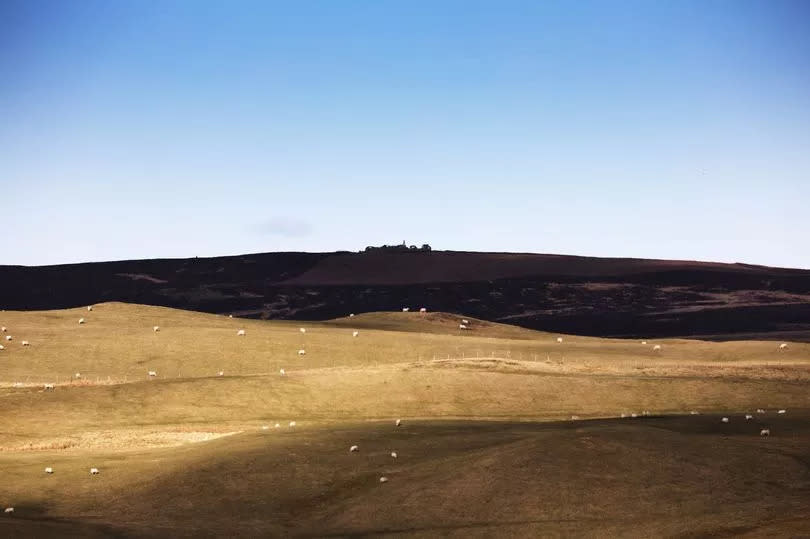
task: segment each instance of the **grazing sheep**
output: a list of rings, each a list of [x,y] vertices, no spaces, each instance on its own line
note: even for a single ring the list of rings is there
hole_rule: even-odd
[[[460,330],[464,330],[468,329],[467,325],[463,324],[459,324],[459,328]]]
[[[427,309],[423,307],[421,307],[419,311],[421,313],[426,313],[427,311]]]
[[[281,368],[279,372],[282,377],[286,375],[286,372],[284,368]]]
[[[409,308],[407,307],[403,307],[402,310],[402,312],[409,312]]]
[[[397,457],[397,453],[395,452],[391,452],[390,455],[391,457],[396,459]]]
[[[217,375],[221,377],[224,376],[224,371],[218,371]]]
[[[304,334],[306,333],[306,329],[302,327],[300,328],[299,329],[300,333]]]
[[[81,325],[85,323],[85,319],[84,318],[80,318],[78,322]]]
[[[46,467],[45,469],[45,473],[48,474],[52,474],[53,472],[53,468],[51,467]]]
[[[571,420],[579,420],[579,416],[575,415],[572,415],[571,418]]]
[[[4,346],[2,345],[0,345],[0,350],[4,350]]]
[[[93,307],[91,306],[87,306],[87,311],[89,312],[93,310]]]
[[[359,334],[359,332],[357,331],[353,331],[352,335],[353,337],[357,337]]]
[[[642,343],[640,344],[644,345],[647,345],[647,341],[645,340],[640,342]]]
[[[350,317],[354,317],[355,315],[354,313],[350,313],[349,316]]]
[[[724,423],[728,423],[729,422],[729,418],[728,417],[724,417],[720,420]]]
[[[237,336],[245,336],[246,334],[245,330],[243,329],[241,329],[237,331]]]
[[[661,351],[661,345],[660,345],[657,344],[653,346],[653,351]]]
[[[380,483],[384,483],[388,482],[388,478],[384,476],[381,476],[379,480]]]
[[[760,434],[760,436],[769,436],[770,434],[770,430],[768,429],[761,429]]]
[[[50,390],[54,390],[54,384],[52,383],[48,383],[44,384],[44,390],[46,391]]]
[[[25,340],[24,339],[21,343],[22,346],[29,346],[29,341]]]
[[[751,420],[753,419],[753,415],[749,414],[746,414],[745,417],[746,420]]]
[[[156,377],[157,375],[156,371],[148,371],[148,376],[151,377]]]
[[[350,452],[357,452],[359,451],[359,447],[356,445],[352,445],[350,448]]]
[[[758,409],[757,408],[756,413],[765,413],[767,412],[763,409]]]
[[[10,341],[12,340],[12,336],[8,335],[5,337],[6,341]]]
[[[305,355],[306,353],[307,352],[303,349],[299,349],[298,351],[298,355],[301,356]]]
[[[402,423],[401,419],[397,419],[395,422],[395,426],[400,427]]]
[[[695,411],[690,411],[690,415],[699,415],[699,412]]]
[[[74,374],[74,376],[76,379],[80,379],[81,377],[81,373],[78,372]]]
[[[292,428],[296,426],[296,421],[290,421],[289,423],[289,427]]]
[[[781,343],[779,346],[779,350],[782,351],[787,349],[788,348],[788,344],[786,343]]]
[[[14,507],[8,507],[4,509],[4,513],[8,514],[13,513],[14,513]]]
[[[563,343],[563,338],[561,337],[557,337],[556,340],[557,343]]]
[[[1,327],[3,328],[0,328],[1,331],[5,333],[6,331],[7,333],[7,328],[4,326]]]
[[[232,319],[233,317],[232,313],[231,315],[230,313],[229,318]]]
[[[464,324],[470,324],[470,322],[466,319],[462,319],[461,323]]]
[[[153,333],[154,331],[156,333],[160,331],[160,327],[158,326],[153,326]]]
[[[785,409],[781,409],[776,413],[781,414],[785,414],[786,412],[786,410]]]
[[[92,475],[96,475],[99,474],[99,469],[95,468],[91,468],[90,470],[90,474]]]

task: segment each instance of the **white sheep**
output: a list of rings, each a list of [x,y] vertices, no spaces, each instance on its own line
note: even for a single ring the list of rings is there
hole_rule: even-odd
[[[233,317],[233,315],[231,314],[229,314],[229,318],[232,319]]]
[[[785,414],[786,412],[786,410],[785,409],[781,409],[776,413],[781,414]]]
[[[350,313],[349,316],[350,317],[354,317],[355,315],[354,313]]]
[[[52,474],[53,472],[53,468],[51,467],[46,467],[44,471],[45,471],[46,474]]]
[[[87,311],[89,312],[93,310],[93,307],[91,306],[87,306]]]
[[[52,383],[48,383],[44,384],[44,390],[46,391],[50,390],[54,390],[54,384]]]
[[[296,421],[290,421],[289,423],[289,427],[292,428],[296,426]]]
[[[299,349],[298,351],[298,355],[301,356],[305,355],[306,353],[307,352],[303,349]]]
[[[80,318],[78,322],[81,325],[85,323],[85,319],[84,318]]]
[[[380,483],[384,483],[388,482],[388,478],[384,476],[381,476],[379,480]]]
[[[761,429],[760,434],[760,436],[769,436],[770,434],[770,430],[768,429]]]
[[[224,376],[224,371],[218,371],[217,375],[221,377]]]
[[[401,419],[397,419],[395,422],[395,426],[397,427],[401,426],[402,422]]]
[[[286,372],[284,368],[281,368],[279,372],[281,377],[286,376]]]
[[[74,374],[74,376],[76,379],[80,379],[81,377],[81,373],[78,372]]]
[[[763,409],[758,409],[757,408],[756,413],[765,413],[767,412]]]
[[[299,329],[300,333],[304,334],[306,333],[306,329],[302,327],[300,328]]]
[[[661,351],[661,345],[657,344],[653,346],[653,351]]]
[[[21,345],[24,346],[28,346],[30,345],[29,341],[25,340],[23,340],[22,342],[21,340]]]
[[[571,418],[571,420],[579,420],[579,416],[575,415],[572,415]]]
[[[781,343],[779,346],[779,350],[782,351],[787,349],[788,348],[788,344],[786,343]]]
[[[749,414],[745,414],[745,419],[747,420],[751,420],[753,419],[753,415]]]
[[[464,330],[468,329],[467,325],[463,324],[459,324],[459,328],[460,330]]]
[[[359,447],[356,445],[352,445],[349,451],[352,452],[357,452],[359,451]]]
[[[646,340],[642,340],[644,341],[641,341],[642,346],[643,345],[647,345],[647,341]]]
[[[724,423],[728,423],[729,422],[729,418],[728,417],[724,417],[720,420]]]
[[[153,326],[153,333],[154,331],[156,333],[160,331],[160,327],[158,326]]]
[[[3,345],[0,345],[0,350],[4,350],[5,349]]]
[[[420,313],[426,313],[427,311],[428,310],[424,307],[421,307],[419,310]]]
[[[562,342],[563,344],[563,338],[561,337],[557,337],[556,340],[556,342],[561,344]]]
[[[9,514],[14,513],[14,507],[7,507],[4,509],[4,513]]]
[[[157,375],[156,371],[150,371],[152,370],[148,371],[148,376],[151,377],[156,377]]]
[[[97,468],[91,468],[90,470],[90,474],[92,475],[96,475],[99,474],[99,469]]]
[[[462,319],[461,323],[465,324],[469,324],[470,323],[469,320],[465,319]]]
[[[280,428],[280,424],[279,423],[275,423],[274,428]]]
[[[403,307],[402,310],[402,312],[409,312],[409,307]]]
[[[237,331],[237,336],[245,336],[246,334],[245,330],[243,329],[241,329]]]
[[[697,411],[690,411],[690,415],[699,415],[699,412]]]
[[[1,327],[3,328],[0,328],[1,331],[5,333],[6,331],[7,333],[7,327],[3,326]]]
[[[392,451],[390,454],[391,457],[396,459],[397,457],[397,453]]]
[[[10,341],[12,340],[12,336],[10,335],[8,335],[5,337],[6,341]]]
[[[620,416],[622,418],[626,418],[626,414],[625,413],[621,413]]]
[[[357,331],[353,331],[352,335],[353,337],[357,337],[359,334],[359,332]]]

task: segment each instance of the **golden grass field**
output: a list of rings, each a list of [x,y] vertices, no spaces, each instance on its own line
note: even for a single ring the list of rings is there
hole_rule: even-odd
[[[0,313],[0,323],[13,338],[0,351],[0,506],[16,508],[13,514],[0,514],[0,536],[40,537],[273,536],[678,536],[810,536],[810,344],[792,343],[783,351],[772,341],[705,342],[678,339],[610,340],[543,333],[441,313],[370,313],[324,322],[255,321],[148,306],[106,303],[87,309]],[[470,320],[468,331],[458,329],[461,318]],[[650,416],[620,418],[646,411]],[[767,426],[771,437],[758,435]]]

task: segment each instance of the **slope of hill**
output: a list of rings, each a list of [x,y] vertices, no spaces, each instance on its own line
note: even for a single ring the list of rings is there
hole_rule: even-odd
[[[471,315],[476,318],[554,332],[623,337],[699,335],[706,338],[734,339],[749,333],[761,338],[810,340],[810,271],[737,264],[499,253],[433,252],[307,253],[274,253],[202,259],[126,261],[42,267],[0,266],[0,307],[8,309],[42,309],[63,308],[104,301],[120,301],[173,307],[252,318],[324,320],[345,316],[350,312],[397,311],[404,306]]]

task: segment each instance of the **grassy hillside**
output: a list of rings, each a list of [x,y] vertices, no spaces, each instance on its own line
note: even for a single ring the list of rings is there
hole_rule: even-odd
[[[468,318],[470,330],[458,330],[460,316],[437,313],[370,313],[318,323],[254,321],[154,307],[107,302],[92,309],[0,313],[0,323],[13,338],[0,353],[0,506],[15,506],[15,515],[0,517],[0,535],[41,537],[329,535],[466,536],[611,535],[797,534],[810,514],[807,456],[810,452],[810,344],[792,343],[781,353],[776,343],[757,341],[721,343],[684,340],[614,340],[543,333]],[[768,411],[747,422],[742,415],[759,407]],[[658,417],[618,418],[645,410]],[[757,436],[765,426],[773,430],[769,439]],[[56,382],[54,391],[44,391],[44,382]],[[101,468],[100,476],[90,477],[89,467]]]

